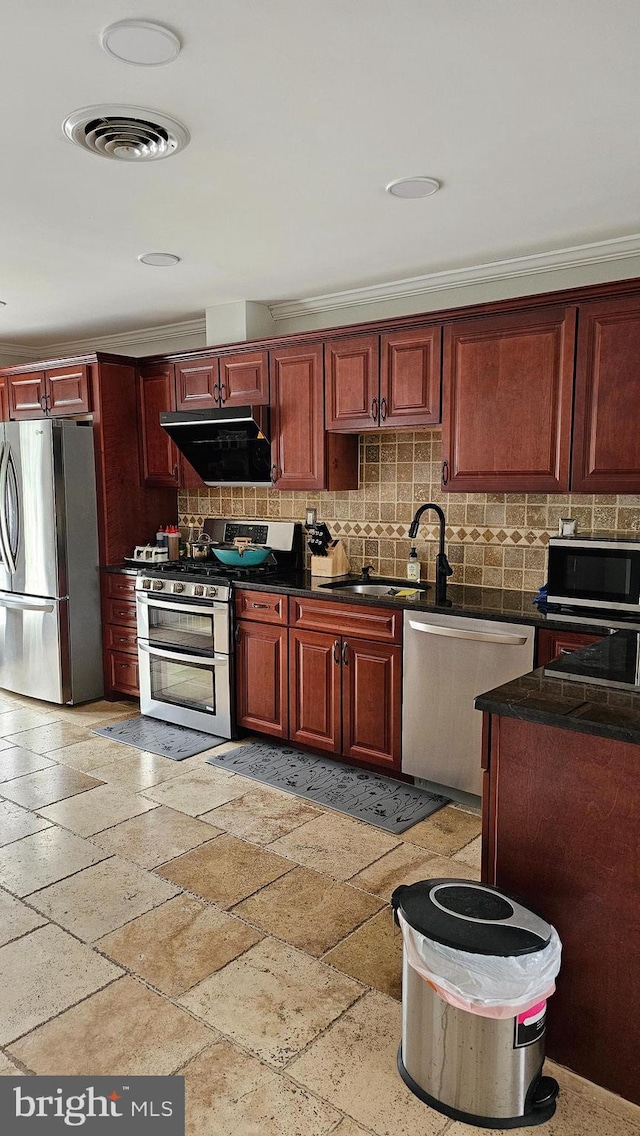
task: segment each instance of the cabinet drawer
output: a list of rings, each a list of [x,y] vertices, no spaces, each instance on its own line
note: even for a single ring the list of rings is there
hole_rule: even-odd
[[[289,623],[293,627],[309,630],[325,631],[339,635],[347,635],[387,642],[401,642],[402,632],[402,612],[383,608],[345,604],[321,600],[303,599],[289,597]]]
[[[105,588],[107,597],[117,599],[135,600],[135,592],[136,576],[123,574],[105,573]]]
[[[601,640],[605,636],[596,634],[572,632],[554,631],[547,629],[540,629],[538,635],[536,666],[544,666],[568,654]]]
[[[105,623],[112,624],[136,627],[136,606],[135,602],[128,602],[123,600],[111,599],[107,599],[105,607]]]
[[[129,653],[137,655],[137,637],[135,629],[130,630],[125,627],[108,624],[104,630],[104,639],[106,648],[120,652]]]
[[[107,650],[107,659],[109,682],[111,689],[125,693],[135,695],[139,695],[138,657],[117,651]]]
[[[237,590],[235,594],[235,611],[236,617],[257,621],[283,624],[287,624],[287,595],[249,590]]]

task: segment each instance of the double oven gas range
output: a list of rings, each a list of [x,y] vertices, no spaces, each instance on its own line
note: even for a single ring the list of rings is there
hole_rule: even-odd
[[[302,559],[302,525],[293,522],[243,521],[216,518],[205,521],[205,529],[215,541],[228,542],[241,535],[272,550],[264,565],[251,568],[224,566],[218,562],[185,560],[155,564],[136,579],[137,623],[141,714],[228,738],[235,734],[232,585],[279,578],[300,567]]]

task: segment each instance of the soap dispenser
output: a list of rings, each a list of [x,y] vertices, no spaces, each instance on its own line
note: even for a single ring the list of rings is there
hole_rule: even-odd
[[[414,545],[411,549],[409,558],[406,565],[406,573],[407,579],[417,582],[420,582],[421,569],[420,560],[419,562],[416,549]]]

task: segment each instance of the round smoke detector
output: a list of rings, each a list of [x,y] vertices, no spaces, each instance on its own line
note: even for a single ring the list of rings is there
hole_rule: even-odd
[[[118,105],[84,107],[65,118],[63,125],[64,133],[73,143],[92,153],[112,160],[142,163],[166,158],[185,148],[190,138],[188,130],[179,122],[155,111],[137,107]]]

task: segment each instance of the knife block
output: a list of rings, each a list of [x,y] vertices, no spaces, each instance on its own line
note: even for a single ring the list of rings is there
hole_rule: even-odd
[[[325,556],[311,555],[311,576],[327,577],[331,578],[348,574],[349,570],[349,562],[342,541],[336,540],[329,545]]]

